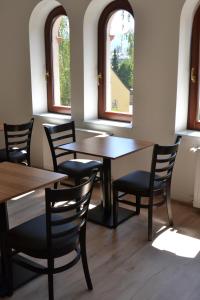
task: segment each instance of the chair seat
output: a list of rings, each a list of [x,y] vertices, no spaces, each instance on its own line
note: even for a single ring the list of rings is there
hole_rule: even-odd
[[[32,219],[10,230],[8,237],[8,242],[9,246],[15,249],[19,252],[22,252],[28,255],[39,258],[47,258],[47,251],[46,228],[46,215],[42,215]],[[78,237],[77,233],[76,224],[72,223],[58,226],[55,226],[56,230],[52,233],[57,233],[60,231],[74,229],[68,236],[61,237],[59,238],[53,239],[53,255],[55,258],[66,254],[71,252],[77,247],[78,243]],[[56,215],[55,214],[53,220],[57,220],[61,218]]]
[[[113,182],[113,188],[119,191],[124,192],[128,194],[139,194],[142,196],[149,196],[150,178],[150,173],[146,171],[135,171],[118,179]],[[163,184],[155,181],[154,187],[157,191],[158,190],[163,188]],[[156,178],[160,178],[157,175]]]
[[[14,151],[9,153],[10,157],[10,161],[12,162],[19,163],[24,161],[25,159],[26,161],[26,156],[27,156],[26,152],[18,151],[19,150],[14,150]],[[0,149],[0,162],[7,161],[7,158],[6,149]]]
[[[73,177],[77,177],[81,178],[85,176],[90,176],[92,171],[92,170],[96,169],[98,170],[102,167],[102,163],[101,162],[96,160],[80,159],[73,159],[60,163],[58,166],[58,172],[65,173],[70,176]]]
[[[10,161],[16,163],[20,163],[26,160],[27,154],[25,151],[21,151],[15,150],[17,151],[13,150],[15,151],[9,153],[10,159]]]

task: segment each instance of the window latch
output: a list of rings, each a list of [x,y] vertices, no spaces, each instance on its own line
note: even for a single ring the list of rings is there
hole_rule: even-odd
[[[97,77],[98,83],[98,87],[100,85],[102,78],[102,74],[100,72]]]
[[[193,66],[191,69],[191,74],[190,78],[192,83],[196,83],[196,74],[195,69]]]
[[[49,74],[48,70],[45,74],[45,79],[48,80],[49,78]]]

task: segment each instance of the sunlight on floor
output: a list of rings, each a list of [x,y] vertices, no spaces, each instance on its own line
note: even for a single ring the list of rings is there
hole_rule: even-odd
[[[171,229],[167,229],[162,233],[153,241],[152,246],[160,250],[162,250],[170,252],[175,254],[175,255],[184,257],[193,258],[197,256],[197,255],[200,251],[200,240],[189,236],[178,233],[177,230]]]

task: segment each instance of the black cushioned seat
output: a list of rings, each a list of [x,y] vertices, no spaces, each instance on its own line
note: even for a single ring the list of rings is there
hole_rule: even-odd
[[[9,153],[9,158],[10,156],[9,160],[12,162],[18,163],[22,162],[26,160],[27,154],[26,152],[22,152],[17,150],[13,150],[13,151]],[[6,161],[7,159],[6,149],[0,149],[0,162]]]
[[[58,166],[58,170],[56,171],[67,174],[71,177],[80,177],[80,178],[91,175],[91,170],[93,170],[97,169],[97,172],[102,165],[102,163],[100,162],[95,160],[91,160],[83,159],[84,160],[74,159],[76,160],[71,160],[65,161],[61,163]]]
[[[149,194],[149,188],[151,172],[143,171],[137,170],[139,171],[132,172],[120,178],[113,182],[113,187],[118,189],[119,190],[128,194],[139,193],[142,195],[140,196],[145,196]],[[164,183],[156,181],[154,183],[154,188],[157,189],[161,189]],[[157,180],[160,176],[156,176]]]
[[[14,249],[20,252],[21,251],[26,254],[32,256],[40,258],[47,258],[47,249],[46,226],[46,215],[41,215],[22,224],[10,230],[9,235],[8,243],[9,243],[9,239],[12,240],[11,244]],[[66,236],[53,240],[52,247],[53,257],[58,257],[66,254],[72,251],[77,246],[79,241],[78,238],[78,232],[76,224],[65,224],[60,226],[58,231],[57,226],[52,233],[57,233],[60,231],[65,231],[72,230],[72,233],[66,239]],[[53,221],[62,219],[58,216],[54,215]]]

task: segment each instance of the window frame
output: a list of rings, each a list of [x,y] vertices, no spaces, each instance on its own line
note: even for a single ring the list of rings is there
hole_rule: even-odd
[[[127,0],[115,0],[106,6],[101,15],[99,19],[98,28],[98,119],[106,119],[110,120],[128,122],[132,122],[133,118],[133,114],[112,112],[105,112],[106,102],[106,47],[106,43],[107,25],[109,20],[113,13],[119,10],[125,10],[129,12],[134,19],[134,14],[131,6]]]
[[[192,29],[191,48],[190,53],[191,57],[190,60],[190,68],[189,89],[189,94],[188,113],[187,128],[190,129],[196,130],[200,130],[200,121],[197,120],[197,115],[199,111],[199,109],[200,101],[198,101],[198,97],[200,100],[200,94],[199,96],[200,89],[198,89],[199,81],[199,75],[200,69],[199,71],[200,47],[200,6],[199,6],[194,16]]]
[[[67,106],[57,105],[54,104],[54,83],[53,62],[53,57],[52,36],[52,32],[54,23],[58,17],[62,16],[67,16],[67,14],[63,6],[59,6],[57,7],[56,7],[51,11],[47,17],[45,24],[45,47],[46,67],[46,71],[47,93],[47,100],[48,110],[49,112],[67,114],[67,115],[71,115],[71,106]]]

